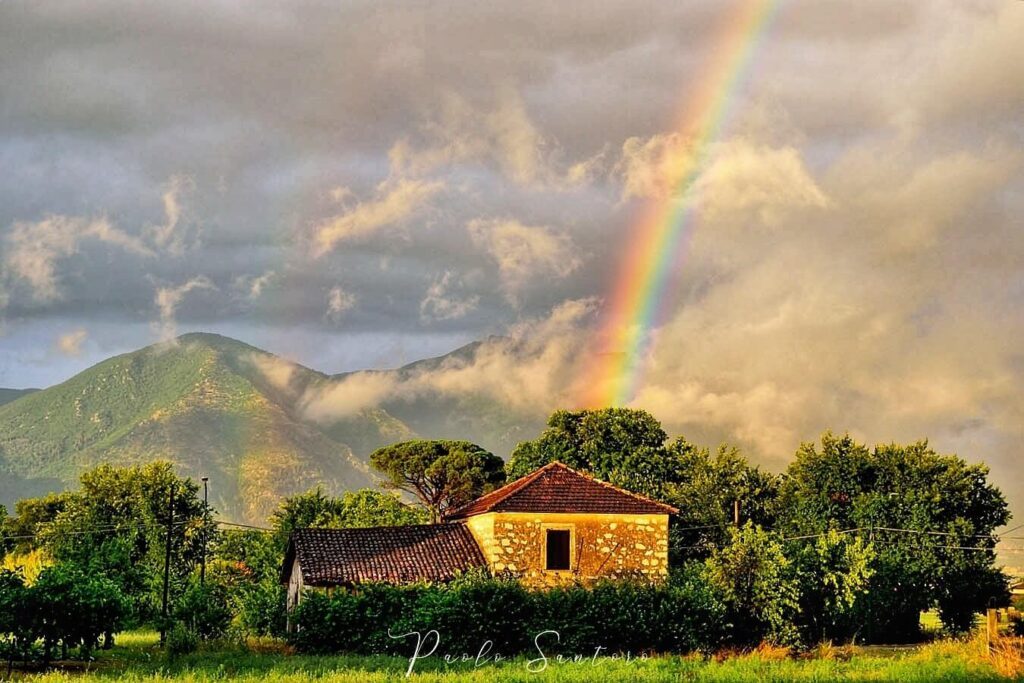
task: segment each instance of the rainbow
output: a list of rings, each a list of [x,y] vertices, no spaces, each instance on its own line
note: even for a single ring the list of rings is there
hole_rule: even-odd
[[[666,294],[675,289],[674,282],[680,272],[697,214],[694,182],[707,159],[711,144],[719,137],[753,56],[775,11],[779,0],[740,0],[727,19],[715,48],[714,61],[692,95],[687,100],[675,129],[691,141],[691,151],[670,178],[674,190],[665,199],[650,204],[630,232],[635,235],[608,300],[601,337],[611,351],[600,355],[596,373],[591,369],[586,381],[588,388],[584,403],[587,407],[622,406],[632,401],[649,349],[651,332],[664,314]]]

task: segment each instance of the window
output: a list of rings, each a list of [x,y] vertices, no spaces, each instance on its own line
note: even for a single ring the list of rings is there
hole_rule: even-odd
[[[546,570],[569,570],[571,562],[571,533],[569,529],[546,529]]]

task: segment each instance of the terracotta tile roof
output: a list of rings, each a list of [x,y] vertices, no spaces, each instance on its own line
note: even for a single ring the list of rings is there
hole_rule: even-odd
[[[677,509],[612,485],[576,471],[559,462],[553,462],[530,474],[487,494],[449,513],[447,519],[460,519],[488,512],[604,513],[637,514],[675,514]]]
[[[485,567],[486,563],[481,551],[469,530],[461,522],[444,524],[344,529],[303,529],[293,532],[289,541],[282,573],[282,582],[287,582],[294,558],[298,557],[305,584],[313,586],[343,585],[367,581],[384,581],[396,583],[414,582],[418,580],[441,581],[451,579],[458,573],[474,567]]]

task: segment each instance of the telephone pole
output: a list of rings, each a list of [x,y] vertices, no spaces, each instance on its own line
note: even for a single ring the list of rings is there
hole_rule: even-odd
[[[161,645],[163,645],[166,639],[168,614],[169,582],[170,565],[172,546],[172,532],[174,520],[175,485],[172,480],[170,487],[169,504],[167,519],[164,574],[163,581],[162,611],[161,630]]]
[[[734,525],[739,528],[740,522],[740,502],[737,498],[734,502]]]

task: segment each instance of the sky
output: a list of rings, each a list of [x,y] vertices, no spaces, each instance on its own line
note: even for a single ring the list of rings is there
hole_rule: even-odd
[[[731,2],[442,2],[0,2],[0,387],[47,387],[111,355],[198,330],[221,332],[325,372],[392,367],[495,335],[501,338],[466,367],[422,380],[434,391],[480,390],[537,413],[572,406],[607,349],[600,318],[645,206],[673,199],[672,169],[692,152],[690,132],[673,128],[711,66]],[[698,171],[698,213],[630,405],[651,410],[671,431],[708,444],[729,440],[769,467],[781,468],[799,444],[833,428],[871,443],[929,438],[937,449],[990,463],[996,479],[1024,511],[1018,452],[1024,439],[1024,78],[1024,3],[1007,0],[781,0],[732,98],[726,122]],[[316,399],[316,410],[344,413],[382,400],[397,388],[358,374],[341,390]]]

